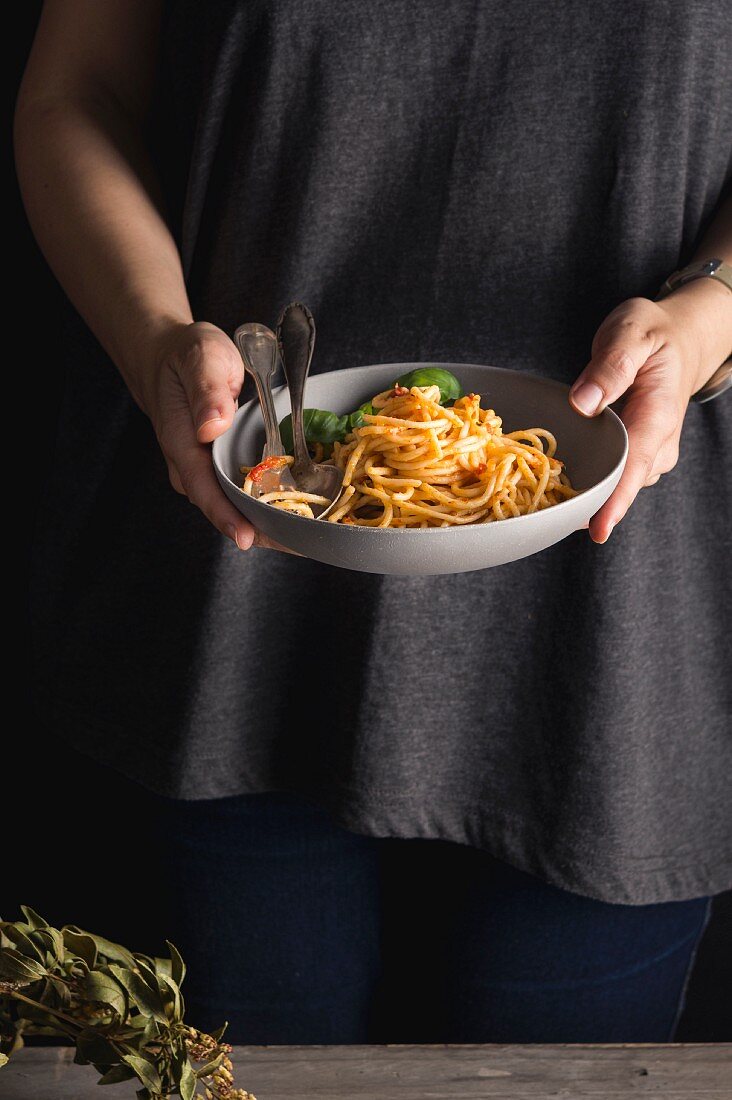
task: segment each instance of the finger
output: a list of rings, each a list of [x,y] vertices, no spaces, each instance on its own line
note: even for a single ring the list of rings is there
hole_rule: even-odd
[[[675,432],[662,446],[657,455],[649,478],[647,484],[655,483],[662,475],[668,473],[676,466],[679,456],[680,432],[680,425],[679,431]]]
[[[188,497],[220,532],[233,540],[239,549],[249,549],[253,543],[255,532],[253,527],[233,506],[228,500],[221,489],[215,476],[209,449],[199,445],[200,450],[187,453],[182,465],[178,466],[182,483]]]
[[[669,394],[657,389],[649,390],[638,389],[633,392],[622,413],[628,434],[629,448],[626,465],[618,485],[608,500],[590,521],[590,535],[597,544],[606,542],[615,526],[622,520],[640,490],[657,471],[655,467],[659,453],[677,427],[676,406]]]
[[[182,415],[168,420],[159,439],[169,466],[185,494],[204,514],[219,531],[235,542],[239,549],[249,549],[254,540],[254,528],[230,503],[218,483],[214,471],[209,447],[198,443],[187,410],[183,410]],[[171,473],[171,481],[176,485]]]
[[[606,406],[619,398],[633,383],[640,369],[655,350],[656,336],[633,322],[619,320],[596,340],[591,361],[578,377],[570,391],[570,402],[578,412],[587,417],[598,415]]]
[[[186,495],[178,472],[173,463],[166,459],[170,483],[175,491],[181,495]]]
[[[198,443],[210,443],[230,427],[237,408],[237,397],[243,378],[243,363],[233,344],[223,335],[203,340],[189,349],[184,362],[179,369],[179,374],[189,405]]]

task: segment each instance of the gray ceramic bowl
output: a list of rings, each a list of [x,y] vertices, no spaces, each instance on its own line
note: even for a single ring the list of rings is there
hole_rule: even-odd
[[[238,410],[232,428],[213,444],[213,459],[217,477],[229,499],[258,529],[279,543],[306,556],[339,567],[375,573],[405,575],[458,573],[500,565],[539,552],[586,525],[618,484],[627,456],[627,436],[621,420],[609,409],[592,421],[580,416],[568,405],[568,386],[532,374],[481,365],[439,363],[458,377],[465,391],[481,393],[483,407],[492,407],[503,420],[503,431],[542,426],[552,431],[558,439],[558,452],[579,495],[543,511],[498,522],[452,528],[414,529],[373,529],[306,519],[259,502],[241,491],[240,465],[259,462],[264,440],[262,419],[257,400],[248,402]],[[314,376],[307,383],[306,406],[324,408],[342,414],[357,408],[362,402],[389,387],[400,374],[425,364],[394,363],[358,367]],[[285,387],[275,390],[275,406],[280,419],[291,410]]]

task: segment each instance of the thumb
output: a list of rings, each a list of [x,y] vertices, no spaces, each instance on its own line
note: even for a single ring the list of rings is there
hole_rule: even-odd
[[[654,350],[654,340],[652,334],[623,325],[613,327],[598,347],[594,347],[591,361],[579,376],[571,388],[569,398],[575,409],[584,416],[591,417],[598,415],[608,405],[619,398],[632,385],[639,371]]]
[[[237,349],[224,333],[216,333],[190,348],[178,372],[187,398],[198,443],[210,443],[229,428],[237,408],[236,400],[243,380],[243,365]]]

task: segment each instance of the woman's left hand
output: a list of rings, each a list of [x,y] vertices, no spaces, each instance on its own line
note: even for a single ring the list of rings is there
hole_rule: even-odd
[[[641,488],[654,484],[677,463],[683,418],[691,395],[701,388],[732,350],[732,296],[726,288],[707,279],[696,279],[658,303],[641,297],[627,300],[612,311],[599,328],[592,344],[592,359],[571,388],[570,401],[580,414],[591,417],[625,395],[621,416],[629,435],[629,453],[625,469],[616,490],[590,521],[589,532],[595,543],[604,543],[627,512]]]

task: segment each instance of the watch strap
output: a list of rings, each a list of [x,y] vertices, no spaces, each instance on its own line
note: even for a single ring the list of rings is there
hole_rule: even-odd
[[[661,286],[655,300],[660,300],[687,283],[700,278],[711,278],[722,284],[732,293],[732,264],[728,264],[719,258],[714,258],[707,261],[696,261],[670,275]]]
[[[732,264],[728,264],[718,258],[705,261],[697,261],[675,272],[666,279],[659,290],[655,300],[660,300],[687,283],[700,278],[710,278],[721,283],[732,293]],[[691,396],[691,400],[697,403],[704,403],[717,397],[732,386],[732,358],[729,358],[719,367],[703,387]]]

